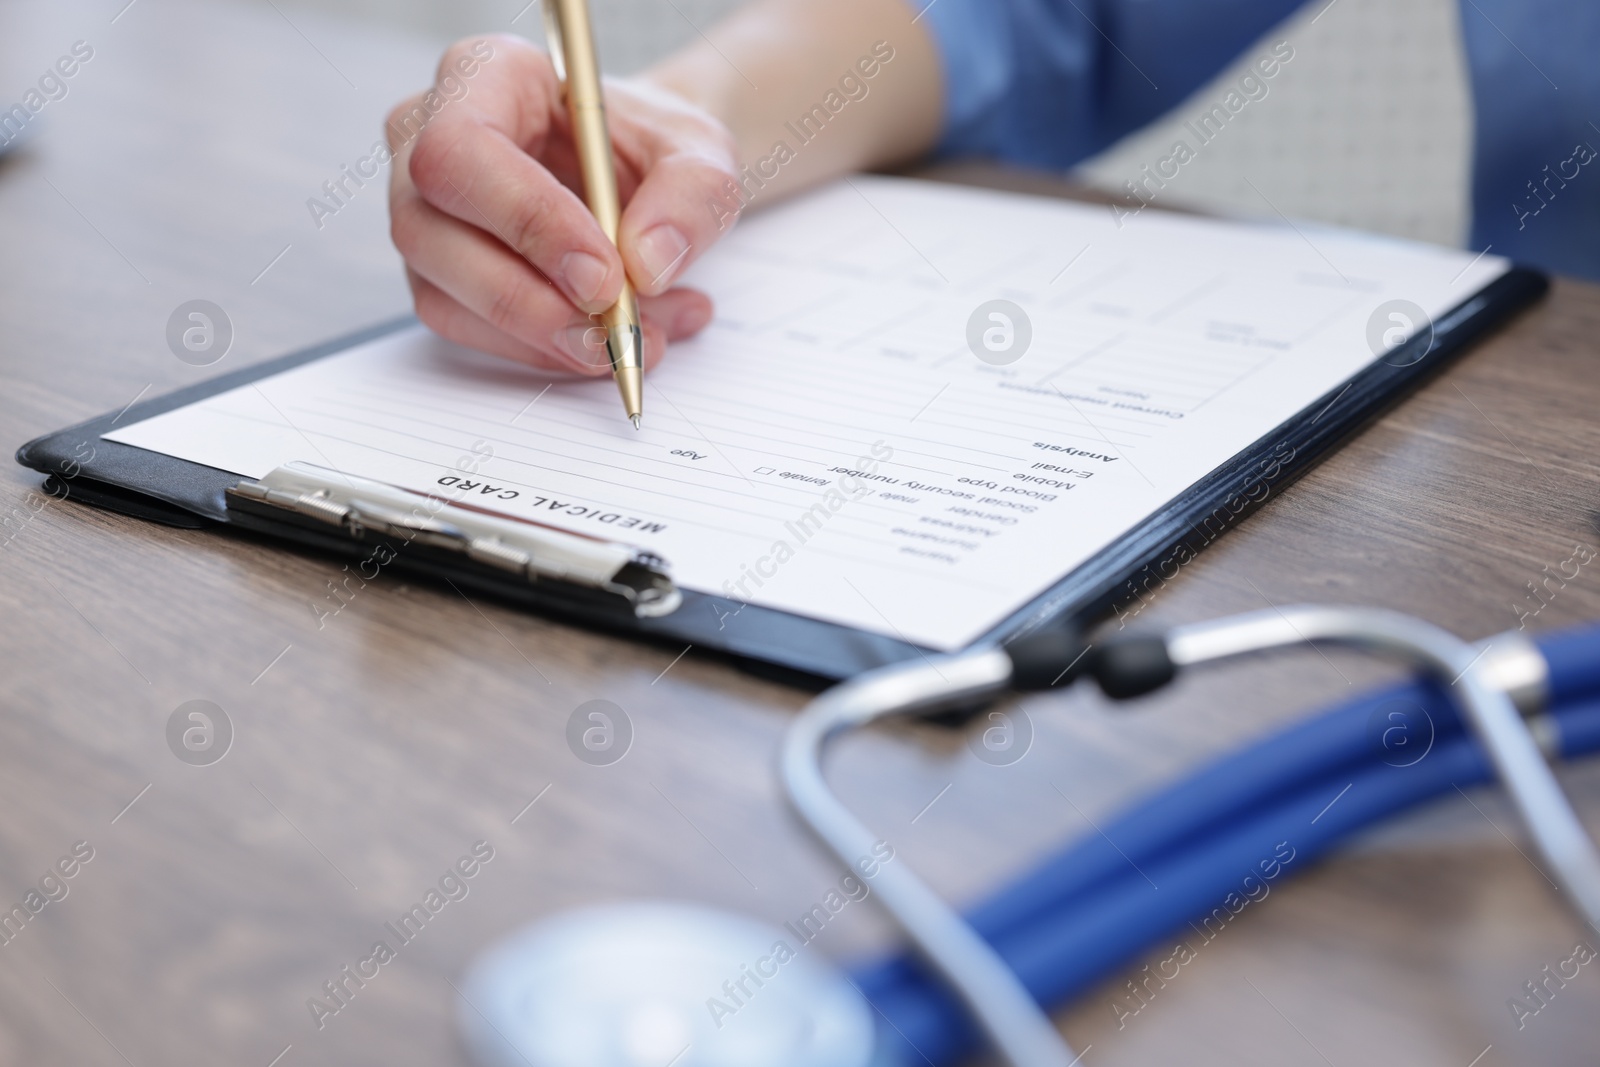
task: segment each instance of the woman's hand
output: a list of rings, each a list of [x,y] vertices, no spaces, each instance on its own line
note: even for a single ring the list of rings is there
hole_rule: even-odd
[[[570,126],[549,56],[520,37],[496,36],[460,41],[444,54],[434,89],[401,103],[388,117],[387,134],[394,158],[390,192],[391,234],[405,261],[418,316],[434,331],[455,342],[548,370],[600,375],[610,370],[595,316],[616,301],[626,272],[640,297],[647,367],[660,360],[667,341],[691,336],[710,321],[711,301],[702,293],[670,284],[726,230],[729,184],[737,174],[734,138],[716,119],[681,98],[643,81],[608,81],[604,90],[623,208],[618,253],[585,205]]]

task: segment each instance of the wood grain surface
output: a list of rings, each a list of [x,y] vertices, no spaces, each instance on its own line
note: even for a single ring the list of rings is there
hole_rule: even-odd
[[[835,874],[785,811],[771,775],[775,745],[805,694],[753,679],[717,661],[629,644],[383,575],[320,626],[317,611],[341,565],[228,535],[174,530],[38,497],[36,474],[8,465],[0,486],[0,902],[9,908],[80,840],[94,849],[56,900],[0,950],[0,1064],[462,1064],[450,989],[475,953],[526,921],[586,903],[659,897],[699,901],[780,922],[810,907]],[[376,140],[387,103],[428,81],[437,46],[267,5],[116,0],[0,5],[0,91],[18,96],[79,39],[95,49],[26,149],[0,164],[0,412],[6,448],[75,420],[400,313],[408,304],[375,183],[317,228],[304,201]],[[1407,1065],[1418,1067],[1593,1064],[1600,973],[1589,967],[1520,1031],[1506,1005],[1541,968],[1568,956],[1578,935],[1525,853],[1519,828],[1492,790],[1402,819],[1277,890],[1122,1026],[1112,1008],[1122,978],[1087,994],[1060,1018],[1088,1064]],[[1552,294],[1215,545],[1153,598],[1135,622],[1155,626],[1272,604],[1314,601],[1392,606],[1474,638],[1517,626],[1528,583],[1595,541],[1600,491],[1600,288],[1558,280]],[[1166,779],[1386,672],[1366,660],[1332,653],[1293,655],[1203,676],[1124,710],[1079,691],[1028,700],[1038,737],[1026,759],[1001,769],[974,760],[960,738],[929,729],[874,733],[843,746],[832,771],[841,793],[950,899],[968,901]],[[319,1031],[304,1004],[480,839],[495,849],[469,889]],[[232,352],[211,370],[180,363],[163,340],[168,314],[194,297],[222,304],[238,331]],[[564,741],[568,715],[591,698],[616,702],[636,731],[628,756],[605,768],[580,763]],[[168,717],[195,698],[224,708],[235,733],[225,759],[188,766],[167,747]],[[844,962],[884,950],[895,935],[870,907],[830,925],[822,949]],[[1536,630],[1600,616],[1600,569],[1591,564],[1528,623]],[[1600,765],[1561,772],[1591,827],[1600,830]],[[1060,193],[1056,180],[966,168],[939,177]]]

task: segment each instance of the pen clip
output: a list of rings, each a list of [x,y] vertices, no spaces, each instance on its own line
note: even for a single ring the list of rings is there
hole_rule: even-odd
[[[559,84],[564,94],[567,84],[567,69],[564,37],[557,0],[538,0],[541,8],[546,38],[547,49]]]

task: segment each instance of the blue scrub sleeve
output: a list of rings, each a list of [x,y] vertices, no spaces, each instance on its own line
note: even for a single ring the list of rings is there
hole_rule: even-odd
[[[1471,74],[1476,127],[1473,155],[1473,225],[1470,246],[1559,272],[1600,280],[1600,4],[1567,0],[1465,0],[1461,5],[1462,30]]]
[[[1069,167],[1172,109],[1303,2],[1299,0],[931,0],[908,0],[932,34],[942,64],[946,95],[944,127],[937,153],[946,156],[980,155],[1055,171]]]

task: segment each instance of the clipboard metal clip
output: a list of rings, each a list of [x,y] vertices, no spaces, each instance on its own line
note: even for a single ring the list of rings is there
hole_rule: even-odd
[[[461,555],[473,561],[520,576],[530,583],[557,581],[622,597],[638,617],[660,617],[674,612],[683,601],[661,557],[637,547],[581,535],[299,461],[280,466],[258,481],[243,481],[227,490],[229,507],[261,514],[263,507],[293,514],[341,529],[353,540],[365,540],[370,533],[408,547],[414,544]]]

